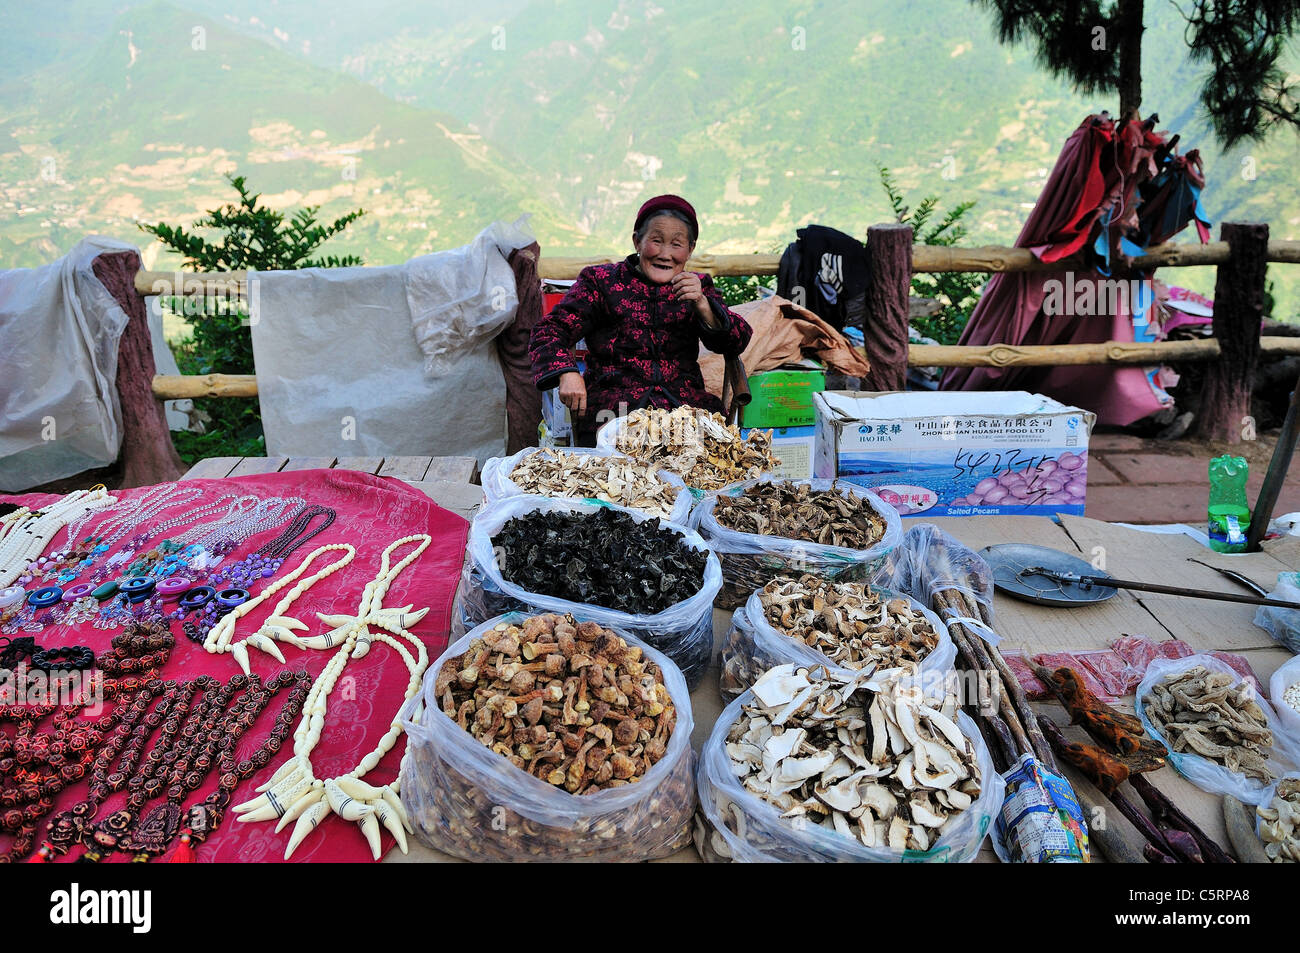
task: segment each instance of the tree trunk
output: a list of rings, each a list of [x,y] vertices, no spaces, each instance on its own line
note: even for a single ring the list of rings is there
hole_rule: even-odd
[[[869,227],[867,245],[870,273],[863,330],[870,371],[862,379],[862,389],[869,391],[901,391],[905,389],[908,359],[908,336],[912,263],[913,230],[910,225],[888,224]]]
[[[1144,12],[1144,0],[1119,0],[1118,26],[1120,31],[1119,44],[1119,80],[1120,120],[1124,121],[1137,117],[1142,101],[1141,55]]]
[[[1214,297],[1213,332],[1221,350],[1220,360],[1207,365],[1198,424],[1198,435],[1203,439],[1239,443],[1247,426],[1260,346],[1260,330],[1263,311],[1266,268],[1266,252],[1269,228],[1267,224],[1241,223],[1222,223],[1220,237],[1230,245],[1231,261],[1218,267]]]
[[[152,383],[156,370],[144,300],[135,289],[134,278],[142,266],[138,253],[131,251],[105,253],[96,257],[92,267],[96,276],[124,310],[129,319],[119,344],[116,384],[122,412],[122,439],[119,453],[122,466],[121,488],[129,488],[171,481],[180,477],[186,470],[172,443],[163,405],[152,393]]]

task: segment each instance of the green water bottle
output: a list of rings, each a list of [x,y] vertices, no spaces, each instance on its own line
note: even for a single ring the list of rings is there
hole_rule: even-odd
[[[1246,496],[1246,485],[1250,467],[1244,457],[1224,455],[1212,459],[1209,464],[1208,534],[1211,548],[1217,552],[1230,553],[1244,552],[1251,515]]]

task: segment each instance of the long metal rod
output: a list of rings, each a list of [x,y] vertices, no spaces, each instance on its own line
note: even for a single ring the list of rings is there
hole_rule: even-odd
[[[1260,550],[1260,543],[1267,529],[1282,486],[1288,472],[1300,432],[1300,410],[1297,405],[1297,396],[1300,392],[1300,380],[1291,392],[1287,413],[1252,515],[1247,537],[1247,552]]]
[[[1040,567],[1031,567],[1021,571],[1018,575],[1042,575],[1060,582],[1077,585],[1085,589],[1094,587],[1133,590],[1219,601],[1242,603],[1252,605],[1264,605],[1295,609],[1300,609],[1300,603],[1276,599],[1232,593],[1200,590],[1106,577],[1062,573]]]

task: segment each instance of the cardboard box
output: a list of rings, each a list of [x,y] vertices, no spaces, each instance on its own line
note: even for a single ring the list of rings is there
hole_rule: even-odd
[[[781,466],[773,473],[788,479],[810,479],[813,475],[816,437],[816,426],[782,428],[749,428],[740,430],[742,437],[746,437],[754,429],[773,429],[773,451],[782,461]]]
[[[752,401],[743,407],[741,423],[746,428],[776,428],[807,427],[815,425],[814,394],[825,390],[826,370],[815,361],[806,360],[797,364],[749,375],[748,380]]]
[[[825,392],[814,396],[817,415],[815,476],[828,478],[838,476],[874,490],[906,516],[1022,515],[1081,514],[1085,512],[1088,439],[1096,418],[1094,414],[1027,392],[932,392],[877,393]]]

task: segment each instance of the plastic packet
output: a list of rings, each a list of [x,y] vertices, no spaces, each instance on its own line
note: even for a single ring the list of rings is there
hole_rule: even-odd
[[[452,634],[456,637],[496,615],[512,611],[571,613],[646,642],[673,660],[693,689],[707,669],[713,646],[712,602],[723,581],[717,556],[709,553],[700,590],[689,598],[653,615],[633,614],[528,591],[503,579],[491,541],[509,519],[535,511],[594,512],[607,505],[559,498],[522,495],[502,498],[481,508],[471,525],[465,563],[452,621]],[[707,552],[708,546],[698,534],[681,525],[659,520],[661,526],[682,535],[684,545]],[[656,518],[635,510],[611,507],[628,513],[639,522]]]
[[[677,709],[677,721],[662,758],[637,782],[587,795],[575,795],[532,776],[477,740],[443,712],[433,690],[442,663],[463,654],[473,639],[500,622],[521,623],[529,614],[511,613],[487,620],[453,644],[425,673],[421,691],[399,713],[408,741],[401,771],[401,796],[417,838],[429,847],[473,861],[641,861],[670,855],[690,844],[695,798],[693,779],[694,760],[690,740],[693,724],[688,690],[681,673],[671,660],[625,631],[614,630],[630,644],[637,645],[662,669],[665,685]],[[602,621],[575,612],[577,621]]]
[[[1245,804],[1258,805],[1267,794],[1270,785],[1231,771],[1225,766],[1195,753],[1173,751],[1171,747],[1166,760],[1176,771],[1198,787],[1212,794],[1232,795]],[[1156,659],[1152,661],[1136,693],[1137,714],[1148,734],[1169,748],[1168,740],[1151,724],[1146,712],[1146,703],[1154,685],[1200,665],[1212,672],[1227,674],[1233,678],[1233,687],[1242,681],[1242,676],[1220,660],[1208,655],[1199,654],[1176,660]],[[1286,733],[1284,724],[1266,699],[1257,695],[1254,700],[1263,711],[1273,736],[1273,745],[1268,757],[1271,770],[1279,776],[1300,766],[1300,746]]]
[[[974,859],[1003,799],[1005,784],[997,772],[977,726],[964,712],[957,712],[956,723],[974,747],[982,784],[981,793],[955,823],[925,852],[867,847],[860,842],[814,824],[796,824],[794,819],[783,819],[778,809],[747,790],[733,773],[725,745],[728,732],[741,715],[742,706],[750,702],[753,694],[747,690],[724,709],[701,752],[697,777],[700,813],[695,824],[695,844],[702,858],[710,862],[968,862]]]
[[[871,491],[846,481],[816,479],[791,481],[775,477],[737,483],[705,496],[696,507],[695,518],[698,530],[719,558],[722,566],[723,584],[717,603],[719,608],[733,609],[745,602],[753,591],[762,587],[777,575],[812,573],[825,578],[846,581],[868,581],[885,562],[891,551],[903,538],[901,520],[896,511]],[[820,544],[780,537],[740,532],[723,527],[713,514],[719,496],[740,494],[750,487],[765,482],[777,482],[810,486],[815,490],[837,490],[848,496],[864,498],[885,521],[885,533],[875,545],[862,550]]]
[[[1089,859],[1087,826],[1075,793],[1067,780],[1051,772],[1027,752],[1003,777],[1006,784],[1006,796],[993,828],[992,842],[997,855],[1003,863],[1088,863]]]
[[[1300,656],[1296,656],[1277,669],[1273,674],[1269,683],[1269,698],[1276,711],[1280,724],[1289,736],[1300,741],[1300,711],[1290,706],[1284,699],[1284,694],[1287,688],[1300,682]]]
[[[537,452],[542,448],[528,447],[508,457],[495,457],[488,460],[482,468],[481,481],[488,504],[507,496],[538,495],[535,490],[526,490],[512,481],[510,477],[516,467],[526,456]],[[688,526],[695,499],[688,491],[680,477],[667,471],[657,471],[658,480],[678,489],[668,518],[670,522]],[[609,457],[622,455],[599,448],[547,448],[558,454]],[[601,505],[620,505],[589,497],[564,497],[572,499],[579,499]]]
[[[851,675],[853,670],[836,666],[821,652],[779,631],[768,622],[764,614],[759,591],[755,591],[745,605],[735,610],[731,626],[721,649],[720,691],[727,700],[746,690],[768,669],[784,663],[793,663],[801,667],[823,666],[842,675]],[[882,599],[902,598],[923,614],[939,635],[938,645],[917,667],[924,684],[928,685],[953,670],[957,652],[946,627],[938,616],[904,593],[896,593],[886,589],[876,589]]]
[[[1272,638],[1294,653],[1300,654],[1300,610],[1289,609],[1275,606],[1259,606],[1254,618],[1254,624],[1268,632]],[[1268,594],[1270,598],[1300,603],[1300,572],[1278,573],[1276,588]]]

